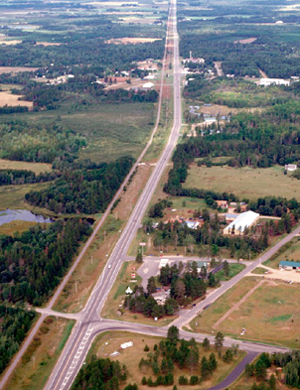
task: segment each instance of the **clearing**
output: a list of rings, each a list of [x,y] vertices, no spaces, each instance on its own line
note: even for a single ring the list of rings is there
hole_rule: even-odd
[[[256,37],[252,37],[252,38],[243,39],[235,41],[234,43],[249,44],[254,42],[258,39]]]
[[[8,92],[4,91],[5,92],[0,92],[0,107],[11,106],[18,106],[29,107],[29,108],[33,107],[33,102],[22,100],[20,100],[18,99],[23,97],[20,95],[10,94],[12,93]]]
[[[34,173],[38,174],[46,172],[51,172],[52,170],[51,164],[43,163],[38,163],[19,161],[13,161],[2,159],[0,159],[0,169],[25,170],[33,171]]]
[[[237,284],[191,322],[193,330],[210,333],[214,327],[225,334],[241,339],[250,340],[281,345],[293,348],[299,348],[300,344],[299,334],[300,316],[300,307],[297,303],[300,299],[300,291],[299,286],[277,281],[263,280],[258,277],[247,277]],[[246,330],[245,335],[240,335],[244,327]]]
[[[142,371],[138,368],[139,362],[141,358],[147,359],[148,353],[153,352],[154,345],[160,342],[161,338],[151,337],[144,335],[134,334],[126,332],[108,332],[100,335],[96,338],[88,354],[87,361],[90,361],[92,354],[100,358],[109,358],[113,360],[118,360],[121,364],[125,364],[129,372],[127,383],[137,383],[140,390],[146,390],[150,387],[141,385],[142,376],[156,378],[151,368],[147,368]],[[209,380],[203,381],[201,385],[196,386],[197,390],[211,387],[222,381],[237,365],[245,356],[245,351],[238,351],[238,354],[230,364],[226,363],[216,355],[218,365],[217,369]],[[185,368],[181,370],[175,366],[173,374],[174,376],[174,384],[178,384],[179,376],[184,375],[189,378],[191,374],[190,368]],[[201,344],[197,344],[199,349],[200,361],[205,356],[207,359],[211,353],[216,351],[212,348],[206,352]],[[133,341],[133,346],[122,351],[120,347],[121,343]],[[194,374],[199,375],[200,367],[194,368]],[[114,357],[108,356],[115,351],[120,353]],[[149,352],[143,351],[146,345],[150,348]],[[193,386],[184,385],[184,389],[193,388]],[[162,387],[167,390],[171,390],[173,386]]]
[[[250,167],[236,168],[225,166],[221,167],[215,166],[208,168],[203,166],[199,167],[193,162],[188,171],[188,176],[183,188],[195,188],[211,190],[217,192],[221,192],[233,193],[242,199],[243,198],[256,199],[260,197],[271,196],[282,196],[288,199],[295,198],[300,200],[299,187],[299,183],[297,179],[292,178],[288,175],[284,175],[284,169],[280,166],[276,166],[268,168],[259,168],[255,169]]]
[[[37,70],[38,70],[38,68],[32,67],[12,67],[0,66],[0,74],[9,73],[16,74],[22,72],[33,72]],[[0,42],[1,44],[1,40]]]

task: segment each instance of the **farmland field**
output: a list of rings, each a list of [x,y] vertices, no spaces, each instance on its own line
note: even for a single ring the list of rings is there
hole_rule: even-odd
[[[188,176],[184,186],[186,188],[194,188],[205,189],[220,192],[234,193],[237,197],[243,198],[256,199],[260,197],[271,196],[281,196],[290,199],[294,197],[299,200],[300,199],[299,186],[299,180],[292,178],[288,175],[284,175],[283,167],[276,166],[269,168],[257,168],[257,169],[246,167],[240,168],[236,168],[225,166],[221,167],[215,166],[209,168],[203,166],[199,167],[193,163],[188,172]]]
[[[299,332],[300,318],[300,305],[297,304],[300,298],[300,291],[298,285],[291,285],[278,281],[268,281],[250,276],[239,283],[231,289],[197,317],[191,323],[192,328],[197,331],[211,333],[215,323],[223,317],[223,319],[216,327],[215,331],[221,331],[225,334],[242,339],[282,345],[293,348],[299,348],[300,344],[300,336]],[[251,289],[253,291],[244,302],[243,298]],[[226,317],[227,311],[235,306],[233,311]],[[244,336],[239,335],[244,327],[246,331]]]

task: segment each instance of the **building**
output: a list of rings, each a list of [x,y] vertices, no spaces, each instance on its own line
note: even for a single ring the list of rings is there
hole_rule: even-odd
[[[169,259],[161,259],[160,262],[158,269],[160,270],[161,269],[165,267],[167,267],[165,266],[169,263]]]
[[[300,272],[300,262],[288,261],[280,261],[279,266],[280,269],[288,270],[295,270],[299,272]]]
[[[273,78],[261,78],[259,84],[261,86],[279,85],[289,86],[290,84],[290,80],[281,79]]]
[[[148,90],[152,89],[154,86],[154,84],[152,82],[148,82],[142,85],[143,89]]]
[[[252,211],[249,211],[242,213],[223,230],[223,234],[226,235],[243,235],[245,230],[245,229],[249,228],[255,224],[258,220],[260,216],[259,214]]]
[[[210,262],[204,261],[195,261],[197,264],[197,272],[200,273],[203,266],[204,267],[205,267],[207,271],[209,270],[210,266]],[[190,265],[192,265],[194,261],[189,261]]]
[[[226,200],[216,200],[216,201],[218,208],[225,209],[229,208],[228,207],[228,201]]]
[[[196,230],[197,228],[200,224],[198,221],[185,221],[185,223],[189,229],[191,229]]]
[[[285,164],[284,169],[287,171],[293,171],[297,170],[297,165],[295,164]]]

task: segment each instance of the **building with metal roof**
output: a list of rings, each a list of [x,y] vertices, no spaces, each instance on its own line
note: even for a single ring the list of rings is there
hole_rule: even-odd
[[[228,235],[243,235],[245,231],[246,228],[249,228],[255,224],[258,220],[260,216],[259,214],[250,210],[243,213],[242,213],[223,230],[223,234]]]
[[[289,270],[295,270],[299,272],[300,272],[300,262],[292,261],[280,261],[279,266],[280,269]]]

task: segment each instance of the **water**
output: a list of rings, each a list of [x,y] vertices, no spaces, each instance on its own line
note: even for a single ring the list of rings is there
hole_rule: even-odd
[[[50,223],[54,221],[49,218],[45,218],[41,215],[36,215],[31,212],[27,210],[15,210],[7,209],[4,211],[0,211],[0,226],[6,223],[9,223],[13,221],[18,220],[29,222],[44,223]]]

